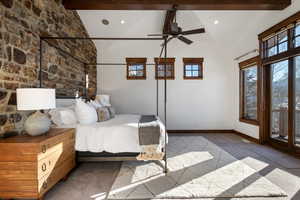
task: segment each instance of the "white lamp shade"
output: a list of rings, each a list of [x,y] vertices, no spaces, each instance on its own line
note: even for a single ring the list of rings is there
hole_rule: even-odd
[[[56,98],[55,89],[39,88],[21,88],[16,90],[17,92],[17,109],[21,111],[22,110],[35,110],[52,109],[56,107]]]

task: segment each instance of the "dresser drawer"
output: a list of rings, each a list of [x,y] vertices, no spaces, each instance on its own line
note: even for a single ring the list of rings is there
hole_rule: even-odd
[[[38,191],[41,196],[46,192],[54,185],[59,181],[67,174],[69,173],[71,169],[75,166],[75,159],[76,158],[72,157],[63,162],[62,165],[59,166],[55,168],[54,169],[51,173],[45,175],[45,176],[38,180]]]
[[[56,137],[51,138],[43,142],[39,145],[38,156],[38,160],[42,159],[46,157],[56,151],[61,151],[64,147],[65,149],[65,145],[71,142],[72,142],[74,146],[75,142],[75,138],[74,131],[69,131]]]
[[[0,185],[3,181],[5,184],[7,180],[36,180],[37,178],[37,164],[34,162],[0,162]]]
[[[64,144],[63,148],[48,155],[42,159],[38,160],[38,179],[39,179],[52,172],[54,168],[55,168],[63,164],[67,159],[72,157],[75,159],[74,141],[69,141],[69,142]]]
[[[32,181],[32,180],[8,180],[4,181],[1,181],[0,184],[0,191],[4,192],[11,191],[15,191],[32,192],[36,192],[38,188],[37,187],[37,180]]]

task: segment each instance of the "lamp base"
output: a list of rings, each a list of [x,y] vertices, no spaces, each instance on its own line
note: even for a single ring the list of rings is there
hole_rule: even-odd
[[[39,111],[36,112],[28,117],[25,123],[25,130],[28,134],[32,136],[36,136],[41,135],[49,131],[51,123],[50,119],[44,114]]]

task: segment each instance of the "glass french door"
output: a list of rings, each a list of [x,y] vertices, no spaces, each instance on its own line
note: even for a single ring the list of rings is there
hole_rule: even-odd
[[[295,85],[294,90],[294,111],[294,145],[295,143],[296,147],[300,147],[300,56],[298,56],[294,58],[294,81]]]
[[[270,137],[273,139],[284,142],[288,142],[288,113],[289,101],[288,94],[289,96],[288,90],[289,86],[288,81],[289,63],[288,59],[280,62],[274,63],[270,65],[270,93],[271,91],[270,98],[270,105],[271,109],[270,118]]]
[[[296,56],[288,59],[273,63],[268,66],[268,79],[267,83],[269,89],[267,90],[269,99],[267,106],[268,108],[268,125],[269,139],[270,141],[282,146],[289,150],[295,150],[299,151],[300,147],[300,56]]]

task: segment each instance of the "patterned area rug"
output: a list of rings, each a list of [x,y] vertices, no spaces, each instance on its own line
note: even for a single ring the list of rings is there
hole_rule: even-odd
[[[174,199],[178,198],[183,199],[212,198],[219,197],[235,197],[239,198],[244,197],[271,197],[286,196],[286,193],[280,188],[262,176],[255,170],[243,162],[243,160],[238,160],[221,148],[202,137],[196,136],[192,141],[190,137],[170,137],[169,144],[167,149],[169,174],[163,174],[162,167],[159,163],[151,162],[124,162],[109,194],[109,199]]]

